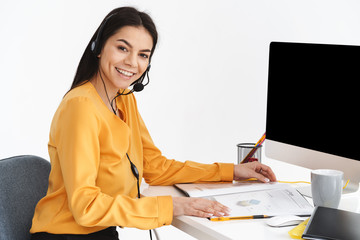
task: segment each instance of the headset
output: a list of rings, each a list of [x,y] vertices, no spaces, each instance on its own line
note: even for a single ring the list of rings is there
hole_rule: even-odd
[[[133,87],[131,91],[125,94],[121,94],[117,96],[130,94],[134,92],[139,92],[143,90],[145,86],[149,84],[150,79],[149,78],[148,72],[150,71],[151,65],[150,63],[149,63],[146,70],[145,71],[140,78],[135,81],[132,83]],[[106,18],[100,26],[96,36],[95,40],[92,41],[91,44],[90,48],[93,53],[95,56],[96,57],[100,54],[101,50],[100,48],[101,44],[100,43],[100,39],[103,33],[104,29],[105,26],[109,19],[113,17],[117,13],[113,13]],[[146,75],[147,77],[147,81],[144,85],[143,82]]]
[[[100,26],[97,34],[95,39],[91,43],[91,50],[94,54],[97,57],[100,53],[100,38],[103,32],[105,26],[109,19],[115,15],[117,13],[113,13],[106,18]],[[133,174],[137,180],[138,196],[140,199],[139,182],[139,173],[137,168],[130,159],[130,158],[127,152],[126,154],[126,158],[127,157],[129,161],[131,166],[131,170]],[[133,91],[137,91],[138,92],[143,90],[144,86],[142,83],[146,73],[148,72],[150,68],[150,63],[142,76],[137,80],[135,82],[139,81],[139,83],[134,84]],[[109,100],[109,102],[112,108],[112,101],[117,97],[121,95],[126,95],[130,93],[122,94],[124,93],[119,93],[111,102],[111,104]],[[106,93],[107,97],[108,97],[105,84],[104,85],[104,86]],[[104,82],[100,72],[100,76],[103,82],[104,83]],[[117,114],[116,113],[114,109],[113,110],[115,115]]]
[[[97,56],[99,55],[101,50],[99,44],[100,46],[100,38],[103,32],[103,30],[106,24],[110,18],[116,14],[117,13],[112,13],[114,14],[109,15],[103,22],[100,26],[97,34],[95,40],[94,39],[91,43],[91,51],[95,54],[93,55]]]
[[[150,66],[150,62],[145,71],[141,76],[141,77],[132,83],[133,87],[132,90],[127,93],[124,94],[125,89],[122,93],[119,93],[110,101],[109,97],[107,93],[106,87],[101,75],[101,72],[99,71],[105,90],[107,96],[111,107],[115,115],[116,115],[116,111],[113,107],[113,101],[118,97],[122,95],[126,95],[130,94],[134,92],[138,92],[142,91],[147,84],[149,84],[150,79],[148,73],[150,69],[151,65]],[[115,15],[117,13],[113,13],[106,18],[100,26],[96,36],[95,40],[92,41],[91,44],[90,48],[96,58],[100,53],[101,52],[100,45],[100,39],[103,33],[104,28],[109,19]],[[126,152],[126,156],[129,161],[131,169],[132,172],[137,181],[137,190],[138,198],[142,197],[141,196],[140,194],[139,177],[139,172],[135,164],[131,161],[129,156]],[[143,81],[145,77],[145,76],[147,76],[147,83],[143,85]],[[152,240],[152,235],[151,230],[149,230],[150,238]]]

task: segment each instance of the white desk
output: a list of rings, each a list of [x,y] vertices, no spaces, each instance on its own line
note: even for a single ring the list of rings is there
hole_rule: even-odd
[[[181,230],[198,239],[216,240],[223,239],[247,239],[260,240],[264,239],[271,240],[287,240],[291,239],[287,232],[294,227],[273,228],[266,225],[266,219],[236,220],[221,222],[212,222],[207,219],[187,216],[181,216],[173,219],[172,225]],[[275,173],[278,180],[285,181],[310,181],[310,170],[308,169],[281,162],[274,160],[265,159],[263,162],[271,167]],[[183,196],[183,194],[175,188],[171,186],[144,186],[142,192],[142,194],[146,196],[167,195],[178,196]],[[344,195],[341,200],[339,208],[340,209],[356,212],[360,213],[360,194],[359,192],[349,195]],[[312,199],[307,200],[312,204]],[[295,187],[300,185],[296,184]]]

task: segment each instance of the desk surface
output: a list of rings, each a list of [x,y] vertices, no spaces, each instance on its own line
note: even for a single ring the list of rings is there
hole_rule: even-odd
[[[254,240],[260,239],[275,240],[286,240],[291,239],[288,233],[293,227],[287,227],[277,228],[269,227],[266,223],[266,219],[238,220],[222,222],[212,222],[207,219],[188,216],[181,216],[173,219],[172,225],[198,239],[227,239],[242,239],[242,237],[250,237]],[[263,162],[271,167],[280,181],[310,181],[310,171],[311,170],[275,160],[266,159]],[[171,186],[143,186],[142,195],[149,196],[163,195],[182,196],[184,195],[175,188]],[[360,194],[359,192],[342,196],[339,209],[356,212],[360,213]],[[302,186],[307,184],[294,184],[294,187]],[[308,202],[312,204],[312,200],[308,198]]]

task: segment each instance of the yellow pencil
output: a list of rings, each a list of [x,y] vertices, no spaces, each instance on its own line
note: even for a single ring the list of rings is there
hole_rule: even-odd
[[[266,133],[264,133],[257,143],[256,143],[254,147],[246,156],[240,163],[245,163],[249,160],[248,159],[252,157],[256,151],[258,147],[259,146],[264,142],[266,137]]]
[[[266,133],[264,133],[257,143],[256,142],[255,146],[261,145],[266,136]]]
[[[240,220],[255,219],[268,218],[271,216],[265,215],[254,215],[252,216],[247,216],[231,217],[218,217],[210,218],[210,221],[223,221],[236,220]]]

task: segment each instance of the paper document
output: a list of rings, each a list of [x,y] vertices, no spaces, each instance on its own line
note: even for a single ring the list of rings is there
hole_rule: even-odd
[[[176,187],[185,193],[188,197],[199,197],[219,195],[227,194],[232,193],[236,193],[250,191],[263,190],[277,188],[280,186],[286,184],[274,182],[268,183],[263,183],[259,181],[242,181],[240,182],[230,182],[208,183],[193,183],[175,184],[175,188]]]
[[[230,208],[231,210],[229,217],[233,217],[259,215],[267,215],[271,216],[282,215],[309,215],[312,213],[313,209],[312,205],[294,188],[288,184],[278,183],[240,182],[229,183],[181,184],[176,184],[176,187],[187,193],[190,197],[202,197],[217,201]]]

